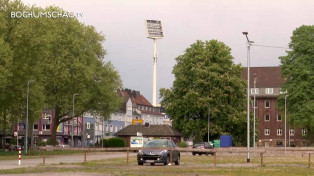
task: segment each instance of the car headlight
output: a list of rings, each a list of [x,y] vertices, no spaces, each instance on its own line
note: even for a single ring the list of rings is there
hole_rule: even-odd
[[[161,155],[167,152],[167,150],[164,150],[158,153],[159,154]]]
[[[142,155],[143,154],[142,150],[139,150],[138,153],[138,155]]]

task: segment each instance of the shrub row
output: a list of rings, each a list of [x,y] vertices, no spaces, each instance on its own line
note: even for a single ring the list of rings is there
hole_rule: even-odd
[[[125,147],[126,145],[125,141],[123,140],[125,139],[119,138],[112,138],[108,139],[104,139],[100,140],[100,142],[95,146],[101,146],[103,143],[103,147]]]

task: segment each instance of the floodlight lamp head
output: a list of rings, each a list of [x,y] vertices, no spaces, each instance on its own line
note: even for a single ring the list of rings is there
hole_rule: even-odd
[[[160,39],[164,37],[162,28],[161,21],[159,20],[147,20],[145,21],[147,33],[147,38],[156,39]]]
[[[243,32],[242,31],[243,35],[248,35],[248,32]]]

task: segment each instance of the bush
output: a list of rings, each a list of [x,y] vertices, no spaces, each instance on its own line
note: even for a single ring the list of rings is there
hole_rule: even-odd
[[[187,146],[186,142],[183,141],[179,143],[179,147],[182,148],[186,148]]]
[[[107,143],[108,147],[125,147],[126,146],[125,143],[124,139],[120,138],[110,138]]]
[[[101,139],[99,143],[99,145],[100,147],[103,143],[103,147],[108,147],[108,139]]]
[[[43,142],[42,140],[37,140],[37,141],[36,145],[39,146],[46,146],[47,144],[47,142]]]

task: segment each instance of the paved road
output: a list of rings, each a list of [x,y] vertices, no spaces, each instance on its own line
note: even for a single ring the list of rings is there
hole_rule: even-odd
[[[23,155],[22,158],[20,167],[18,164],[18,160],[0,160],[0,170],[7,169],[11,169],[27,167],[34,167],[38,165],[43,163],[43,158],[27,159],[23,159]],[[68,163],[77,163],[84,162],[84,153],[79,154],[67,155],[62,155],[46,156],[45,163],[47,165],[53,164]],[[121,157],[127,157],[126,153],[124,152],[98,152],[96,153],[87,153],[86,159],[87,161],[94,160],[108,159],[112,158]],[[135,153],[129,153],[129,156],[134,156],[137,154]]]

